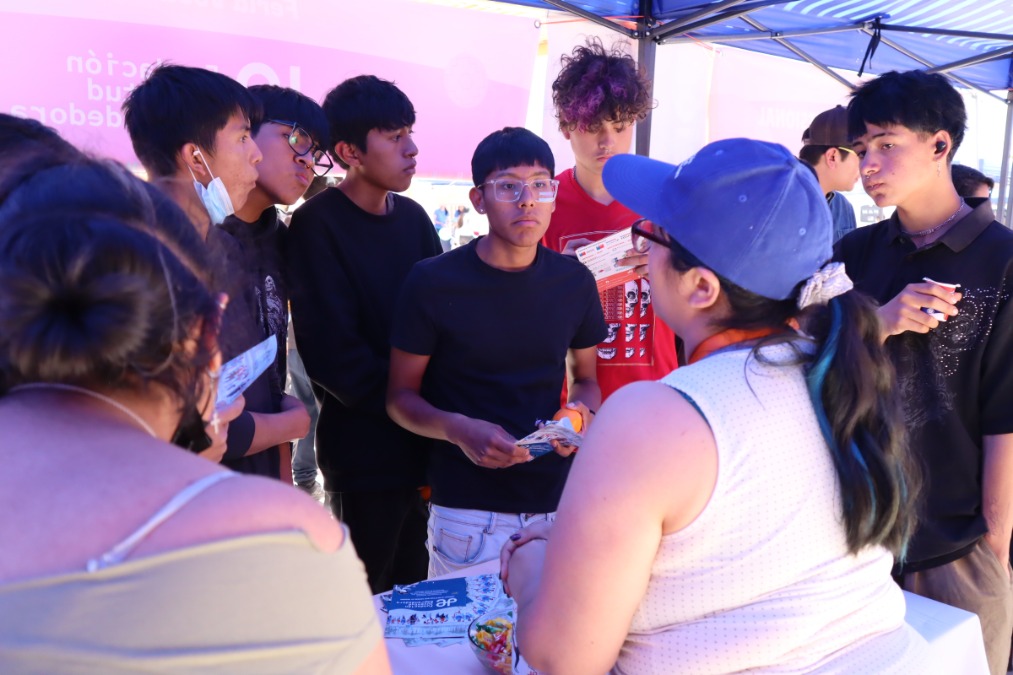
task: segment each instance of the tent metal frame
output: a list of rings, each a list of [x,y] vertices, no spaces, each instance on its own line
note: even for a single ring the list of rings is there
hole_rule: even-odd
[[[888,15],[874,15],[846,25],[837,25],[790,31],[778,31],[767,28],[749,14],[754,11],[790,0],[726,0],[706,6],[683,17],[663,22],[652,16],[652,0],[639,0],[639,15],[634,29],[576,6],[567,0],[541,0],[546,4],[617,32],[637,42],[638,62],[652,81],[655,75],[656,48],[660,44],[699,42],[732,44],[745,41],[772,40],[801,60],[807,62],[851,90],[855,85],[793,43],[791,38],[857,31],[872,36],[879,32],[880,44],[889,47],[923,66],[927,72],[942,74],[961,87],[973,89],[1001,101],[1007,109],[999,189],[997,218],[1009,226],[1013,223],[1013,192],[1010,188],[1011,143],[1013,139],[1013,88],[1009,89],[1005,98],[973,83],[953,72],[967,67],[1010,56],[1013,52],[1013,35],[982,32],[939,29],[922,26],[893,25],[882,22]],[[935,64],[885,36],[883,32],[939,35],[1010,43],[984,53],[944,64]],[[692,35],[693,31],[730,20],[739,20],[749,26],[754,32],[714,35]],[[647,156],[650,150],[651,120],[651,116],[637,125],[636,153]],[[1013,62],[1010,79],[1013,84]]]

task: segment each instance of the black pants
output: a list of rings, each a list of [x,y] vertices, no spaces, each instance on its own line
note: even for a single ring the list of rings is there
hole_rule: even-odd
[[[335,517],[348,527],[357,553],[365,565],[369,584],[374,594],[388,590],[395,584],[407,584],[427,579],[428,553],[426,548],[428,509],[417,488],[403,489],[361,492],[328,493],[331,509]]]

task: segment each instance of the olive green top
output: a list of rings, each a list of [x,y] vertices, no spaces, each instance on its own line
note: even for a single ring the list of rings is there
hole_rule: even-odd
[[[362,566],[347,535],[339,550],[330,554],[319,551],[302,531],[291,531],[241,536],[134,559],[89,565],[89,570],[0,585],[0,673],[185,673],[353,673],[382,637]],[[165,518],[161,511],[152,520]]]

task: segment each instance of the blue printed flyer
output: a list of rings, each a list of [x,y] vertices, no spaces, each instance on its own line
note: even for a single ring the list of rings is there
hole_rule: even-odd
[[[417,643],[420,638],[431,640],[466,637],[468,627],[473,620],[497,604],[504,596],[499,578],[494,573],[469,577],[426,581],[404,586],[395,586],[389,596],[383,596],[384,610],[388,613],[384,634],[388,638],[402,638]]]

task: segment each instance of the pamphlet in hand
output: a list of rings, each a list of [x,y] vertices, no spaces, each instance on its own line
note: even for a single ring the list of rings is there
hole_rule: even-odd
[[[575,431],[571,422],[567,417],[560,420],[545,422],[543,426],[517,442],[517,446],[527,448],[532,457],[539,457],[550,452],[554,451],[550,441],[554,441],[577,447],[581,446],[582,436]]]
[[[485,613],[503,599],[504,594],[499,577],[493,573],[467,577],[424,581],[404,586],[395,586],[389,596],[382,598],[387,615],[384,636],[388,638],[404,638],[407,644],[442,642],[449,638],[461,638],[467,635],[468,626],[477,617]]]
[[[277,353],[277,338],[274,334],[263,341],[224,364],[221,369],[217,395],[216,408],[220,410],[226,407],[236,400],[275,360]]]
[[[632,281],[637,279],[633,266],[625,266],[619,265],[619,260],[625,258],[632,247],[631,234],[631,229],[627,228],[586,246],[576,249],[576,255],[578,260],[590,269],[596,281],[599,294],[611,287],[624,285],[627,281]]]

